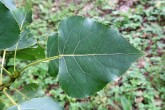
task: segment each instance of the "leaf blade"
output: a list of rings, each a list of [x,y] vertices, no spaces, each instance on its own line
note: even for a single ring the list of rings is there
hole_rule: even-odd
[[[133,47],[128,41],[123,38],[121,34],[117,31],[103,24],[94,21],[88,18],[84,18],[79,16],[75,16],[67,18],[60,23],[59,28],[59,56],[61,57],[59,60],[59,72],[58,76],[60,85],[65,92],[70,96],[78,98],[86,97],[94,94],[100,90],[108,83],[114,80],[122,75],[130,66],[136,60],[144,54],[141,51]]]

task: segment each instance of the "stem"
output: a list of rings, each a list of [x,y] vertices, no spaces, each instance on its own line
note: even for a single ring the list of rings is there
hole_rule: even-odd
[[[9,76],[12,76],[12,74],[1,65],[0,64],[0,68],[4,70]]]
[[[18,46],[18,42],[16,45],[14,56],[14,71],[16,71],[16,55]]]
[[[8,88],[4,88],[3,91],[4,95],[9,99],[12,104],[18,106],[18,104],[11,98],[13,97],[11,97],[6,93],[6,89]]]
[[[3,68],[5,60],[6,50],[4,50],[2,61],[2,64],[0,65],[2,65],[0,73],[0,85],[2,85],[3,81],[2,82],[3,77],[2,73],[3,75],[3,72],[4,69]]]
[[[45,61],[49,61],[53,60],[58,59],[61,57],[59,56],[55,56],[51,57],[39,60],[29,64],[21,70],[18,72],[21,73],[26,69],[29,67],[37,64]]]

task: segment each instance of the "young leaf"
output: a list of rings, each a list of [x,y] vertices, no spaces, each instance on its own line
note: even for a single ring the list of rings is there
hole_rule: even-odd
[[[8,110],[62,110],[62,106],[61,108],[60,105],[53,100],[52,98],[47,97],[43,97],[41,98],[34,98],[28,101],[22,103],[17,106],[14,106],[7,109]],[[21,109],[18,109],[19,108]]]
[[[18,8],[14,10],[12,10],[12,13],[19,25],[21,29],[28,25],[32,22],[32,9],[31,0],[26,0],[26,1],[23,7]]]
[[[10,47],[17,43],[20,37],[20,32],[19,27],[10,10],[0,1],[0,50],[2,50]]]
[[[58,76],[60,85],[65,92],[70,96],[79,98],[86,97],[93,94],[102,89],[108,83],[115,80],[118,77],[125,73],[132,63],[144,54],[135,48],[127,41],[115,30],[103,24],[93,21],[90,19],[77,16],[74,16],[62,21],[59,26],[59,40],[58,44],[59,48],[59,56],[61,57],[59,60],[59,71]],[[55,52],[58,51],[54,48],[50,49]],[[56,69],[56,67],[53,68]],[[52,42],[53,43],[56,41]]]
[[[58,35],[59,34],[55,33],[53,34],[48,38],[47,45],[47,57],[50,57],[59,55],[58,48]],[[48,72],[50,75],[55,77],[55,75],[56,77],[58,73],[59,61],[58,59],[54,60],[53,60],[49,62],[48,68]]]
[[[39,45],[37,47],[33,47],[20,50],[17,51],[17,57],[15,58],[26,60],[32,60],[41,59],[45,58],[45,49]],[[8,59],[13,58],[14,54],[14,52],[11,52],[8,56],[7,55]]]
[[[23,30],[23,31],[20,35],[20,39],[17,43],[18,43],[18,46],[17,45],[17,44],[16,44],[13,46],[7,49],[7,51],[14,51],[16,49],[16,45],[17,46],[17,50],[27,48],[36,44],[37,42],[36,38],[35,40],[34,38],[32,34],[31,34],[29,29],[27,29]]]

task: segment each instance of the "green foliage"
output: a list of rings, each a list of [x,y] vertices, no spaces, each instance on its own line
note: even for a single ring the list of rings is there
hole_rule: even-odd
[[[79,3],[70,2],[68,3],[62,0],[58,2],[50,0],[45,1],[37,0],[32,0],[33,6],[34,18],[35,22],[30,25],[31,32],[38,41],[43,47],[46,43],[46,40],[50,33],[58,30],[59,21],[67,16],[78,14],[78,15],[92,17],[97,21],[101,21],[103,23],[112,25],[115,27],[119,28],[119,30],[129,42],[139,49],[141,49],[146,52],[146,55],[130,68],[126,75],[125,75],[116,82],[114,83],[108,84],[106,88],[96,94],[96,95],[89,98],[77,99],[68,97],[58,85],[58,81],[54,78],[50,77],[47,73],[47,69],[48,69],[46,64],[40,64],[34,67],[30,67],[26,72],[23,72],[23,75],[11,85],[11,87],[18,88],[27,84],[34,83],[38,83],[43,89],[47,95],[51,95],[56,99],[67,109],[67,108],[75,110],[79,109],[81,110],[94,109],[105,110],[110,109],[114,109],[118,110],[126,108],[122,101],[123,99],[128,105],[130,104],[132,109],[138,109],[142,110],[145,109],[160,110],[165,108],[164,102],[165,100],[165,90],[164,85],[165,79],[164,68],[162,64],[163,60],[161,60],[162,55],[165,51],[164,50],[164,17],[165,19],[164,13],[165,5],[164,1],[160,1],[140,0],[135,1],[128,11],[122,12],[121,13],[120,8],[123,4],[124,7],[124,1],[122,4],[112,1],[104,0],[88,1],[84,0]],[[31,61],[17,60],[17,67],[21,68]],[[7,106],[11,106],[9,102],[6,104],[4,100],[3,102]],[[0,96],[0,99],[7,99],[4,96]],[[14,59],[10,59],[12,65]],[[29,54],[34,53],[34,51],[30,51]],[[18,5],[21,0],[17,0]],[[48,72],[50,73],[50,69]]]
[[[54,53],[58,52],[58,56],[60,56],[59,63],[59,71],[58,76],[60,85],[69,96],[80,98],[95,94],[96,92],[100,90],[109,82],[113,81],[122,74],[129,68],[130,64],[143,55],[143,53],[131,46],[118,32],[111,28],[100,23],[92,21],[91,19],[87,18],[86,19],[79,16],[73,16],[61,22],[59,26],[59,36],[54,43],[51,39],[47,44],[51,45],[46,48],[52,48],[48,51]],[[52,47],[51,42],[53,44],[57,43],[58,41],[57,47]],[[107,49],[107,46],[112,47]],[[56,67],[54,71],[57,71]],[[57,38],[56,34],[54,37]],[[51,54],[50,52],[46,54]],[[58,51],[57,49],[58,46]],[[53,68],[55,67],[50,67]]]

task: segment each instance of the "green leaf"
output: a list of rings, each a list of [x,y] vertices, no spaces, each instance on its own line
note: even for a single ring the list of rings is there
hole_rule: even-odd
[[[47,45],[47,57],[50,57],[59,55],[58,48],[58,35],[59,34],[55,33],[53,34],[48,38]],[[57,59],[55,60],[53,60],[49,62],[48,68],[48,72],[50,75],[55,77],[56,75],[57,77],[59,65],[59,60]]]
[[[58,76],[60,85],[65,92],[70,96],[79,98],[86,97],[90,95],[94,94],[103,88],[106,84],[114,80],[122,75],[130,66],[136,60],[144,54],[132,46],[129,42],[125,40],[119,32],[113,29],[106,25],[93,21],[90,19],[77,16],[74,16],[62,21],[59,26],[59,56],[61,57],[59,60],[59,71]],[[56,48],[51,50],[57,52]]]
[[[17,8],[16,7],[14,3],[13,4],[13,0],[0,0],[4,5],[5,3],[5,6],[9,9],[11,9],[9,10],[13,13],[12,14],[17,22],[19,24],[20,28],[21,29],[30,24],[31,22],[32,24],[32,9],[31,0],[26,0],[24,6]]]
[[[36,47],[34,47],[20,50],[17,51],[17,57],[15,58],[27,60],[32,60],[41,59],[45,58],[45,49],[39,45]],[[15,53],[11,54],[14,55],[14,54]]]
[[[29,101],[24,102],[17,106],[14,106],[7,109],[8,110],[62,110],[62,106],[61,108],[58,103],[57,103],[51,98],[47,97],[43,97],[41,98],[34,98]],[[21,109],[18,109],[19,108]]]
[[[26,1],[23,7],[18,8],[14,10],[12,10],[12,13],[18,23],[20,27],[20,29],[21,29],[28,25],[32,22],[32,9],[31,0],[26,0]]]
[[[16,57],[17,59],[28,60],[34,60],[41,59],[45,58],[45,49],[39,45],[35,46],[33,46],[33,47],[20,50],[17,51],[17,56]],[[8,59],[13,58],[14,57],[14,53],[16,52],[12,51],[10,53],[9,51],[6,57]]]
[[[0,50],[8,48],[12,46],[17,43],[20,37],[20,32],[19,27],[10,10],[0,1]]]
[[[20,36],[20,40],[18,42],[17,50],[27,48],[32,46],[36,44],[37,42],[36,38],[35,40],[34,38],[32,34],[31,34],[29,29],[25,29],[21,34]],[[16,45],[15,43],[15,45],[7,49],[7,51],[14,51],[16,48],[17,43]]]

